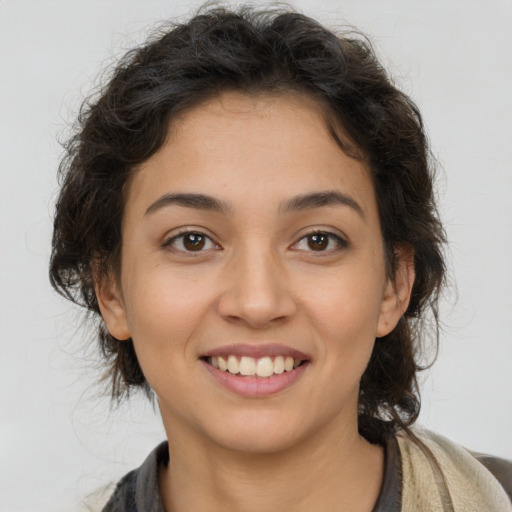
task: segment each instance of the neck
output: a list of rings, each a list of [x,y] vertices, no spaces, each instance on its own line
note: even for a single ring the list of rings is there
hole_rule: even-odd
[[[280,509],[298,512],[332,510],[371,511],[378,497],[383,477],[384,457],[382,448],[369,443],[357,433],[357,425],[353,428],[322,433],[278,453],[258,453],[236,452],[217,445],[180,440],[172,435],[169,466],[160,472],[160,488],[166,512],[185,512],[199,510],[206,512],[257,512],[274,509],[277,503]]]

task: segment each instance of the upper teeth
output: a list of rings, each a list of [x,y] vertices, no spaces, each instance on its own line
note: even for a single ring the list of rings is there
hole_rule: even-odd
[[[223,371],[227,371],[232,374],[239,374],[246,376],[271,377],[274,374],[280,374],[286,371],[291,371],[301,363],[301,359],[295,359],[290,356],[278,356],[273,359],[268,356],[256,359],[248,356],[243,356],[239,359],[234,354],[227,357],[219,356],[214,356],[210,357],[210,362],[214,367]]]

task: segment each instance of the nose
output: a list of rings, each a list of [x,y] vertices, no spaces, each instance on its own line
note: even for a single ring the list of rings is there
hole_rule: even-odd
[[[282,264],[269,248],[257,248],[253,245],[236,254],[225,268],[223,292],[218,301],[218,311],[220,315],[229,321],[243,323],[254,329],[264,329],[285,321],[293,316],[296,311],[296,303],[290,289],[287,273]]]

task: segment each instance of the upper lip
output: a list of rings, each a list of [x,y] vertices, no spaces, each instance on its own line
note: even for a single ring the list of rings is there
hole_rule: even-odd
[[[211,349],[201,355],[201,357],[210,357],[219,356],[226,357],[230,355],[251,357],[256,359],[261,358],[266,356],[270,357],[283,356],[287,357],[289,356],[301,360],[310,360],[309,356],[298,350],[284,345],[270,343],[270,344],[260,343],[256,345],[246,344],[235,344],[225,345]]]

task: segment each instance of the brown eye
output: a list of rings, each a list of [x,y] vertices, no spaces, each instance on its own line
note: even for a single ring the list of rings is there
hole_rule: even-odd
[[[344,239],[334,233],[318,231],[309,234],[301,238],[297,243],[292,246],[293,250],[298,250],[307,252],[328,253],[332,253],[347,248],[348,244]]]
[[[329,243],[329,236],[322,233],[317,233],[319,234],[314,234],[307,237],[307,243],[309,248],[314,251],[324,251],[328,247]]]
[[[189,253],[194,252],[200,252],[212,249],[220,249],[220,247],[212,241],[210,237],[200,232],[191,232],[184,232],[173,237],[163,244],[163,247],[171,250],[175,252]]]
[[[205,245],[205,238],[203,235],[196,233],[189,233],[184,235],[183,236],[183,245],[186,250],[191,251],[199,251],[203,249]]]

